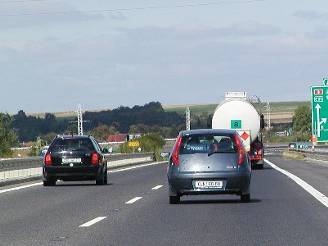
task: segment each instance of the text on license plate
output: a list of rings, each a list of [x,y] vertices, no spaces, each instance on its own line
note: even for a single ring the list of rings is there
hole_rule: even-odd
[[[81,158],[63,158],[62,161],[62,163],[81,163]]]
[[[222,188],[223,186],[223,181],[195,181],[195,188],[207,189],[212,188]]]

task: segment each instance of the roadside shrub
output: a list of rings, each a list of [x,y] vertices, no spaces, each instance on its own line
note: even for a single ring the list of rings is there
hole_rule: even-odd
[[[161,159],[160,155],[164,145],[165,145],[165,141],[160,135],[153,133],[149,134],[147,134],[137,139],[130,141],[138,141],[140,144],[141,152],[145,153],[146,152],[150,152],[154,153],[154,159],[157,161]],[[121,144],[120,147],[121,153],[133,153],[138,152],[138,148],[136,147],[129,147],[128,145],[128,141],[127,143]]]

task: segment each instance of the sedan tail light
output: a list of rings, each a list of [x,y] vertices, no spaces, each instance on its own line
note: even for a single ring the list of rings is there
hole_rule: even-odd
[[[244,147],[242,143],[242,141],[237,133],[235,133],[234,136],[234,140],[237,148],[238,158],[238,162],[237,162],[240,167],[244,162],[245,160],[245,152],[246,154]]]
[[[47,166],[51,166],[53,163],[52,158],[50,153],[47,153],[44,158],[44,164]]]
[[[179,153],[180,147],[182,143],[182,137],[180,136],[179,135],[176,141],[175,145],[173,149],[172,156],[172,162],[175,166],[179,166],[180,162],[179,157]]]
[[[98,165],[100,161],[99,154],[95,152],[91,154],[91,164],[94,165]]]

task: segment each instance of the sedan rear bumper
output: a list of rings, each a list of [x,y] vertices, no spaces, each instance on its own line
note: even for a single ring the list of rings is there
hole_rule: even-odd
[[[69,167],[57,166],[54,166],[50,167],[43,167],[43,180],[49,179],[50,178],[66,180],[91,180],[96,179],[97,176],[101,174],[103,169],[102,166],[98,166],[78,167]]]
[[[244,173],[228,172],[224,173],[220,172],[221,173],[176,173],[168,176],[168,180],[170,189],[170,195],[187,195],[210,194],[238,194],[238,195],[250,193],[250,187],[251,173]],[[224,182],[222,188],[208,189],[198,189],[194,187],[194,183],[199,180],[218,181]]]

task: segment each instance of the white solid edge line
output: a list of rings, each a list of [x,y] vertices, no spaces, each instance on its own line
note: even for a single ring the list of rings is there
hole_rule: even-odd
[[[80,228],[83,227],[89,227],[107,218],[108,217],[98,217],[94,219],[79,226]]]
[[[157,190],[163,187],[163,185],[158,185],[154,187],[153,186],[152,190]]]
[[[279,167],[266,159],[263,160],[273,168],[278,171],[292,179],[295,182],[316,199],[326,207],[328,207],[328,197],[314,188],[314,187],[307,183],[303,180],[295,175]]]
[[[156,162],[145,164],[132,166],[130,167],[124,168],[113,170],[108,170],[108,173],[114,173],[121,172],[134,169],[145,167],[156,165],[163,164],[167,162],[165,161],[161,162]]]
[[[19,186],[11,188],[5,189],[0,190],[0,194],[11,192],[33,187],[36,186],[42,185],[43,183],[41,182],[37,182],[39,183],[34,183],[32,184]],[[133,169],[150,166],[162,164],[166,163],[166,161],[162,161],[164,162],[156,162],[148,164],[132,166],[133,167],[119,169],[111,171],[110,169],[108,172],[108,173],[112,173],[121,172]]]
[[[17,191],[19,190],[28,188],[41,185],[43,183],[41,182],[37,182],[39,183],[35,183],[27,185],[20,186],[6,189],[0,190],[0,194],[9,192],[13,191]]]
[[[136,197],[132,199],[125,203],[128,204],[132,204],[141,199],[143,198],[141,197]]]

